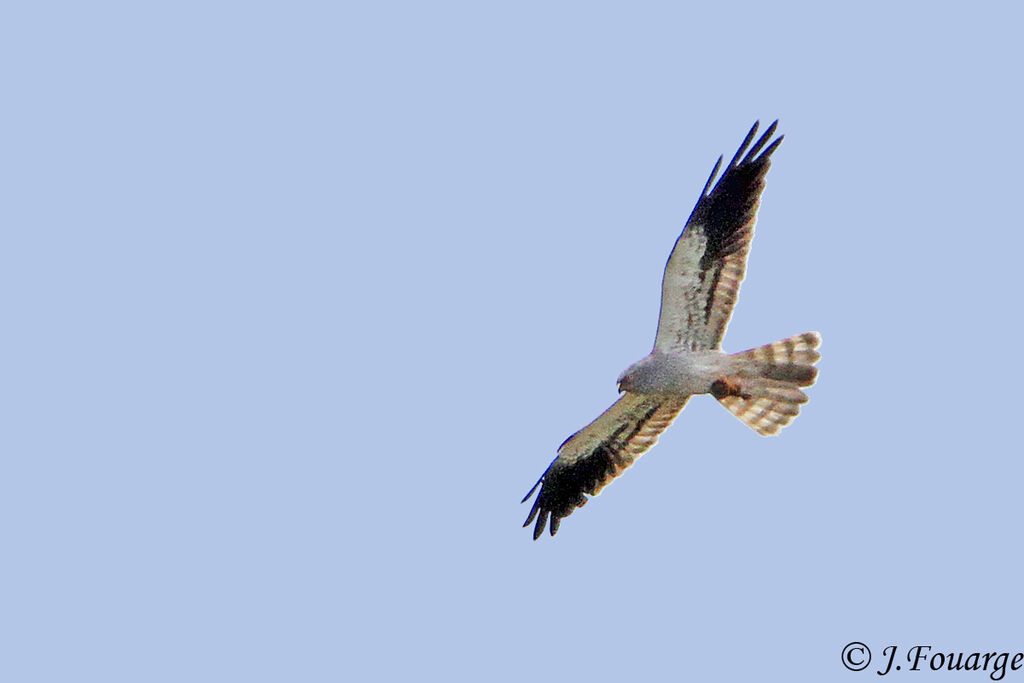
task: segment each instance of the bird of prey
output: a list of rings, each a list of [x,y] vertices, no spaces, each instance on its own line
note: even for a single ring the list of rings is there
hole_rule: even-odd
[[[716,183],[723,158],[719,157],[669,257],[663,277],[660,315],[653,351],[626,369],[618,378],[620,398],[589,425],[572,435],[559,447],[556,457],[523,502],[540,489],[524,526],[536,519],[533,536],[536,541],[550,520],[550,535],[555,535],[562,519],[587,502],[586,494],[596,495],[653,445],[694,394],[710,394],[748,426],[763,436],[775,435],[799,414],[799,406],[809,399],[800,388],[812,385],[817,377],[820,337],[816,332],[808,332],[740,353],[728,354],[721,350],[721,341],[732,312],[743,276],[770,159],[784,137],[772,138],[778,125],[776,120],[751,147],[759,125],[756,121]]]

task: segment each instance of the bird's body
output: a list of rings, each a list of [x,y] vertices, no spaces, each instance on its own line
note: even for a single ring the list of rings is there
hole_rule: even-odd
[[[550,518],[550,534],[556,534],[560,521],[625,470],[657,440],[694,394],[709,394],[760,435],[775,435],[795,418],[807,397],[800,389],[815,383],[820,335],[811,331],[733,355],[721,351],[721,342],[743,279],[757,212],[771,155],[783,139],[771,140],[777,121],[751,146],[758,126],[756,122],[717,182],[712,186],[722,162],[720,157],[668,259],[663,279],[661,309],[653,351],[624,371],[618,380],[621,397],[592,423],[562,442],[557,456],[525,499],[541,488],[524,527],[536,519],[534,539],[540,536]]]
[[[712,384],[721,377],[731,375],[740,371],[740,361],[721,351],[662,351],[656,349],[625,370],[619,377],[618,384],[621,391],[657,395],[672,395],[680,397],[711,393]]]

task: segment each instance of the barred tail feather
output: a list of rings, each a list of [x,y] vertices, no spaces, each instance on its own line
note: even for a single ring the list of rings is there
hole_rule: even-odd
[[[816,332],[807,332],[785,339],[732,355],[737,358],[756,361],[779,366],[784,366],[789,364],[811,366],[818,362],[821,356],[817,349],[821,343],[821,336]]]
[[[807,395],[798,388],[813,385],[817,376],[817,368],[813,367],[821,357],[817,350],[822,340],[817,332],[808,332],[760,347],[732,355],[739,360],[741,369],[737,376],[725,378],[715,383],[711,392],[728,410],[747,425],[763,436],[775,435],[799,414],[800,405],[808,401]]]

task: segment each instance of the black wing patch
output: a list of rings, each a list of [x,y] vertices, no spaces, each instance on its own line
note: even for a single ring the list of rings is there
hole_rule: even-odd
[[[719,176],[723,158],[719,157],[669,258],[663,280],[661,308],[654,349],[672,350],[683,348],[694,350],[718,348],[732,312],[745,271],[747,258],[771,156],[783,139],[782,135],[772,140],[777,128],[777,120],[755,141],[759,124],[755,122],[732,158]]]
[[[785,137],[780,136],[768,144],[777,127],[778,121],[774,121],[756,143],[747,150],[757,131],[760,122],[755,123],[714,187],[709,191],[720,167],[722,158],[718,160],[688,220],[686,225],[701,225],[706,234],[707,244],[700,266],[702,270],[710,269],[714,262],[740,249],[746,242],[755,217],[766,174],[770,165],[770,157]]]
[[[533,536],[534,540],[539,538],[548,522],[550,515],[550,535],[555,536],[562,519],[587,502],[587,494],[594,495],[629,466],[637,457],[626,452],[628,443],[641,432],[662,405],[655,403],[635,421],[621,425],[583,457],[569,462],[559,455],[521,502],[526,502],[540,486],[540,491],[523,526],[527,526],[536,518]]]

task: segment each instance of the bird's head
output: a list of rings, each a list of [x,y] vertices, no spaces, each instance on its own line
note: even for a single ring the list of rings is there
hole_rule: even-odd
[[[621,374],[617,380],[618,388],[618,393],[623,393],[631,390],[631,388],[633,381],[632,375],[627,371]]]
[[[656,369],[651,362],[650,356],[636,363],[635,363],[622,372],[617,381],[619,392],[650,393],[655,390]]]

